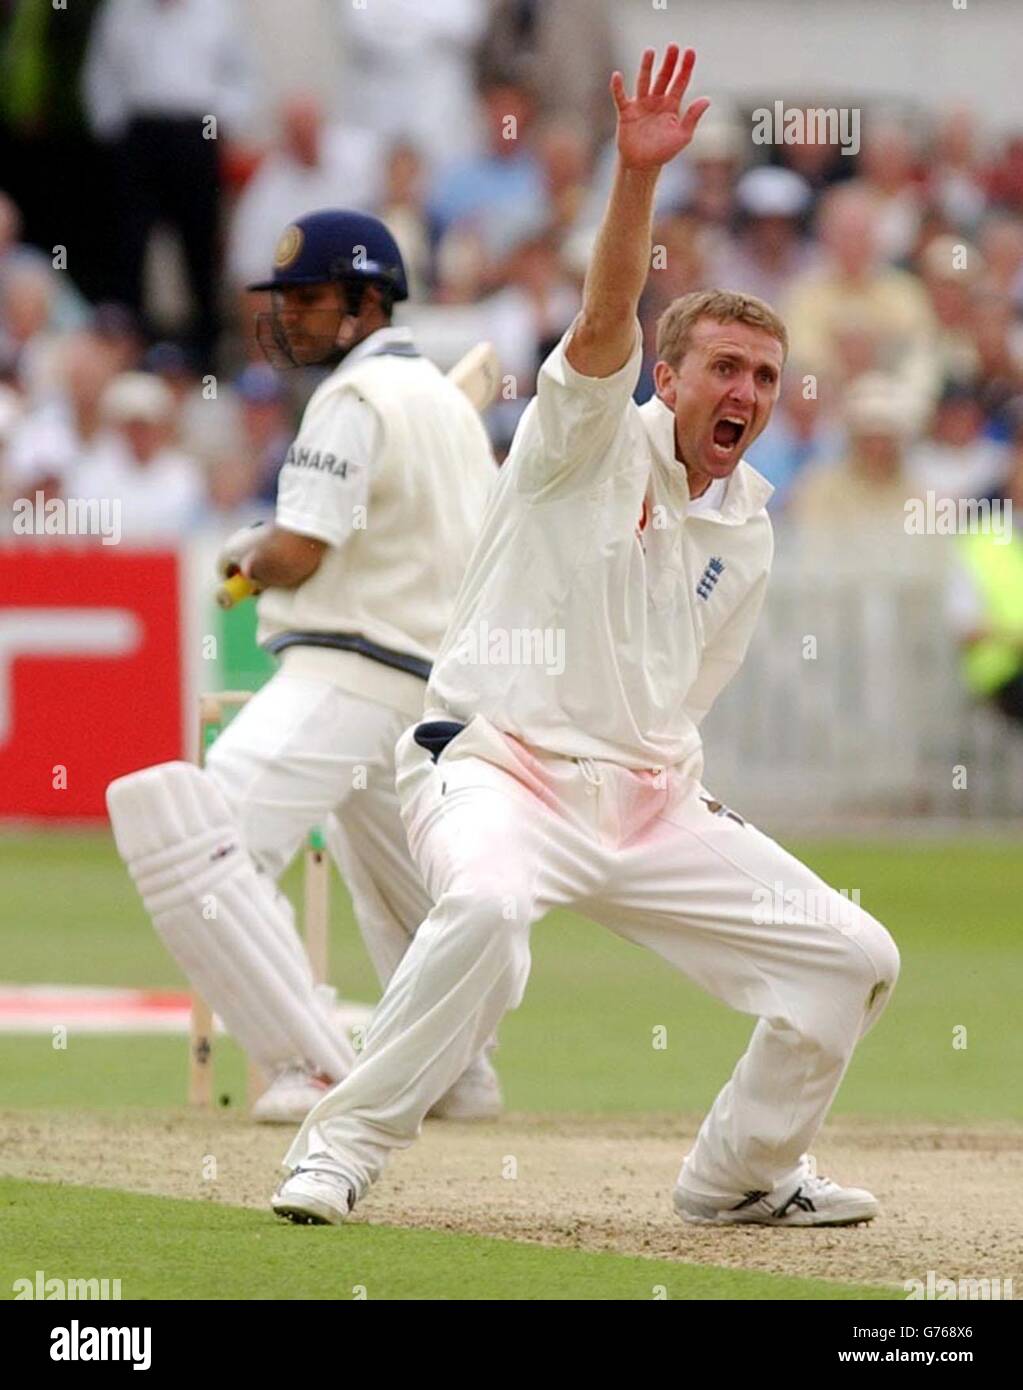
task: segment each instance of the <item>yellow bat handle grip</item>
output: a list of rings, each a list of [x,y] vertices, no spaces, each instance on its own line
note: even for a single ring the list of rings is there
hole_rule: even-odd
[[[228,609],[247,598],[252,596],[256,591],[256,587],[250,579],[241,573],[237,573],[223,581],[216,591],[216,601],[221,608]]]

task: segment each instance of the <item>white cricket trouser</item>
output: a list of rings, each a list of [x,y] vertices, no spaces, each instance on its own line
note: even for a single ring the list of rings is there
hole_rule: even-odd
[[[712,800],[700,782],[701,756],[662,772],[629,770],[610,763],[550,757],[503,735],[477,716],[434,762],[406,731],[397,748],[398,788],[410,844],[434,906],[388,985],[354,1071],[311,1110],[284,1162],[295,1168],[311,1158],[344,1174],[360,1197],[381,1171],[390,1153],[412,1143],[426,1114],[523,994],[530,968],[529,929],[548,909],[569,905],[631,941],[647,945],[724,1003],[759,1018],[746,1052],[704,1122],[679,1177],[697,1195],[724,1197],[800,1181],[802,1160],[825,1117],[858,1040],[880,1015],[897,977],[900,958],[887,930],[763,834]]]
[[[325,824],[330,848],[351,895],[359,928],[382,985],[386,984],[417,926],[432,906],[409,852],[394,784],[394,746],[409,720],[406,714],[349,693],[326,680],[294,675],[279,670],[227,725],[209,751],[205,767],[236,815],[246,847],[259,867],[276,880],[298,850],[311,827]]]

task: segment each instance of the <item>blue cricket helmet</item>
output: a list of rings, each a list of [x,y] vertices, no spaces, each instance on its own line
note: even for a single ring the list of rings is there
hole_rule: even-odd
[[[375,216],[344,209],[325,209],[306,214],[285,228],[278,241],[274,257],[272,278],[247,286],[251,290],[273,290],[290,286],[338,281],[366,281],[387,285],[395,302],[408,299],[408,286],[402,257],[396,241],[385,225]]]

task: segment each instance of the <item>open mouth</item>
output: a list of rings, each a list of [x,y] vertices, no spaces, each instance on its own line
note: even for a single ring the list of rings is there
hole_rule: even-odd
[[[718,457],[722,459],[728,459],[734,456],[742,439],[745,435],[747,422],[736,416],[726,416],[719,419],[714,425],[712,439],[714,450]]]

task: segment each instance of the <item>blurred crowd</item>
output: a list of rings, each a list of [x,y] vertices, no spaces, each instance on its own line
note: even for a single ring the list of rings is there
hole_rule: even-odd
[[[251,325],[260,301],[244,285],[268,272],[278,234],[295,215],[329,204],[374,211],[390,225],[405,255],[414,297],[405,315],[423,349],[443,362],[482,337],[495,342],[509,388],[487,419],[500,458],[533,389],[539,364],[573,318],[613,167],[613,110],[606,83],[614,62],[610,7],[595,0],[394,0],[362,8],[337,0],[335,33],[348,80],[333,112],[298,92],[267,113],[246,26],[229,0],[94,0],[63,26],[32,3],[17,5],[0,57],[3,163],[9,188],[0,197],[0,494],[131,495],[126,538],[180,537],[204,522],[226,526],[271,506],[276,472],[313,379],[308,372],[277,375],[259,359]],[[864,108],[859,155],[825,144],[755,146],[749,112],[719,101],[659,186],[652,271],[641,313],[650,346],[656,317],[676,295],[715,285],[759,294],[781,312],[791,330],[791,358],[773,423],[748,456],[776,487],[771,510],[809,528],[868,526],[926,489],[948,498],[1002,495],[1023,457],[1023,135],[984,130],[968,108],[912,111]],[[251,136],[253,111],[272,116],[273,137],[258,143]],[[637,399],[650,395],[652,360],[646,361]],[[51,171],[40,192],[39,160]]]

